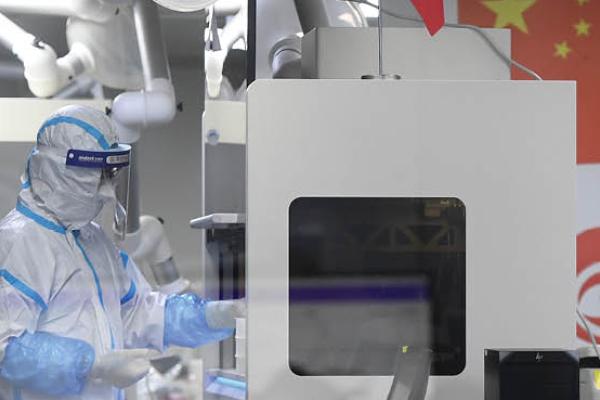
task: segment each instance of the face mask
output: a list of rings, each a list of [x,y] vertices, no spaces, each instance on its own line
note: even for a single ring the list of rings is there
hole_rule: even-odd
[[[103,203],[98,196],[86,195],[80,194],[74,195],[68,192],[52,194],[49,199],[49,203],[63,226],[70,229],[79,229],[86,225],[98,216],[103,207]]]

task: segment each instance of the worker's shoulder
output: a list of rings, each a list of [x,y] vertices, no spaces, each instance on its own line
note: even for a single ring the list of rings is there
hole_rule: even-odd
[[[60,240],[60,236],[52,232],[41,226],[36,222],[15,210],[13,210],[0,220],[0,255],[7,254],[16,246],[30,250],[32,252],[37,252],[41,251],[45,243],[51,242],[52,237],[56,236],[56,239]]]
[[[13,210],[0,220],[0,245],[5,244],[18,242],[30,238],[32,234],[35,234],[39,229],[36,223],[30,219],[24,216],[16,210]]]
[[[13,210],[0,220],[0,267],[6,267],[5,263],[9,263],[17,253],[19,258],[30,259],[36,258],[47,251],[47,246],[45,246],[48,240],[48,235],[44,232],[44,228],[40,226],[34,221]]]

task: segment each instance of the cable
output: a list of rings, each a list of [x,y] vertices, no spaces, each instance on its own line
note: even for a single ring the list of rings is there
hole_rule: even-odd
[[[445,23],[444,26],[447,27],[472,30],[481,36],[484,40],[491,48],[509,67],[513,66],[532,77],[534,80],[543,80],[541,76],[532,70],[520,63],[516,61],[504,53],[489,35],[480,27],[475,25],[454,23]],[[383,9],[383,13],[401,20],[416,22],[422,24],[424,23],[422,19],[399,14]],[[379,6],[371,3],[367,0],[339,0],[355,3],[363,4],[379,10]]]
[[[587,320],[580,310],[578,306],[576,309],[577,314],[579,318],[583,324],[588,335],[592,342],[594,350],[599,360],[600,358],[600,354],[595,337],[595,336],[592,332],[588,324]]]

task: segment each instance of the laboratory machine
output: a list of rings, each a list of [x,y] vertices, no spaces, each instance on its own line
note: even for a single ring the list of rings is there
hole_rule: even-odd
[[[481,399],[484,392],[484,348],[575,348],[574,271],[575,86],[572,82],[328,80],[257,80],[248,90],[246,257],[248,399],[384,399],[392,385],[393,348],[426,346],[426,338],[420,334],[419,310],[430,309],[432,357],[427,399]]]

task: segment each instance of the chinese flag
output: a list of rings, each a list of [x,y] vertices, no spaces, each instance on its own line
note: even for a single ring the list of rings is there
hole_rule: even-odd
[[[512,57],[517,61],[532,69],[547,80],[577,80],[578,104],[578,163],[600,163],[600,76],[600,0],[459,0],[459,22],[486,27],[508,28],[512,29]],[[519,71],[513,69],[513,79],[532,79]]]

